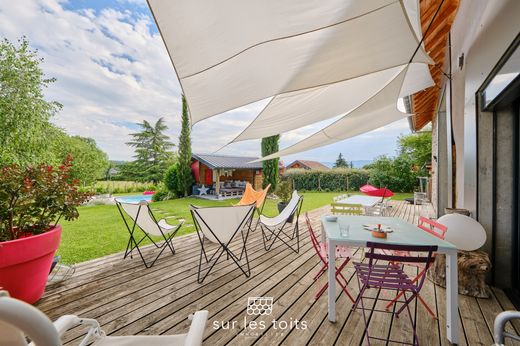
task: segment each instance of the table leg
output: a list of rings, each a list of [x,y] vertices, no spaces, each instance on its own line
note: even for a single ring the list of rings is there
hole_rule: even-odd
[[[447,337],[450,342],[454,344],[458,343],[459,334],[458,321],[458,280],[457,257],[457,251],[446,254],[446,306],[447,310],[446,319]]]
[[[336,244],[329,240],[328,249],[328,257],[329,261],[328,270],[328,317],[329,321],[334,322],[336,321],[336,311],[335,302],[336,292],[335,269],[335,252]]]

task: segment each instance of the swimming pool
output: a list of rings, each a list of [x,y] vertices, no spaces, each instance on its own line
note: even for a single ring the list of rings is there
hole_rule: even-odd
[[[124,203],[136,203],[136,204],[143,200],[150,202],[152,201],[152,195],[130,195],[132,196],[127,196],[117,197],[116,200],[117,200]]]

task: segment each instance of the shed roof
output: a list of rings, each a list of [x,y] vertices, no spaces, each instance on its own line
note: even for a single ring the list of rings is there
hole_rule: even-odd
[[[203,163],[207,166],[212,169],[262,169],[262,162],[250,162],[258,159],[258,157],[231,156],[225,155],[201,154],[193,154],[192,157],[197,160]]]
[[[316,161],[304,160],[296,160],[286,167],[289,169],[294,165],[298,163],[303,166],[307,167],[309,169],[319,169],[326,170],[330,169],[329,167],[321,163]]]

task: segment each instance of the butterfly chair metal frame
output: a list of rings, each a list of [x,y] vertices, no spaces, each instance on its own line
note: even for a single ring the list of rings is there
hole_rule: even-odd
[[[262,215],[263,211],[266,201],[268,192],[272,184],[268,184],[265,189],[258,191],[253,188],[252,184],[248,182],[245,189],[244,194],[241,199],[236,205],[239,206],[248,205],[255,202],[255,211],[258,216],[254,227],[249,226],[251,232],[255,232],[258,227],[260,220],[260,216]],[[254,195],[250,199],[248,193]],[[258,202],[261,197],[262,200],[259,206]],[[253,219],[250,221],[253,222]]]
[[[246,245],[255,208],[255,204],[243,206],[214,207],[200,208],[192,205],[190,209],[197,233],[201,246],[198,269],[197,282],[202,283],[209,274],[222,255],[226,253],[227,259],[231,258],[244,275],[249,278],[251,273],[250,268]],[[200,213],[201,210],[214,208],[246,208],[250,207],[245,216],[236,227],[227,241],[223,241],[216,233]],[[205,245],[205,242],[208,237],[203,233],[203,224],[213,237],[217,240],[219,247],[208,257]],[[241,235],[243,245],[239,256],[232,251],[229,246],[239,231]],[[203,257],[209,265],[205,274],[201,276]],[[244,264],[239,264],[245,255],[245,263],[246,269],[243,268]]]
[[[447,227],[435,221],[429,219],[425,217],[419,217],[418,227],[424,231],[437,237],[444,240],[447,231]],[[429,306],[419,294],[417,297],[418,299],[425,308],[432,318],[437,319],[437,316]],[[426,267],[422,267],[418,265],[410,264],[419,268],[420,270],[416,277],[411,282],[417,282],[420,278],[426,274]],[[402,291],[390,302],[385,307],[387,310],[401,298],[404,292]],[[399,253],[391,252],[391,254],[398,255],[413,256],[411,253],[407,252],[406,253],[400,252]],[[435,254],[433,256],[435,259]]]
[[[146,268],[151,268],[162,254],[166,248],[169,248],[173,256],[175,253],[175,249],[172,242],[173,238],[177,233],[185,221],[180,222],[178,225],[174,226],[166,224],[160,225],[161,220],[157,221],[149,206],[148,202],[142,201],[137,204],[139,206],[135,218],[126,211],[123,206],[121,201],[116,200],[116,204],[122,218],[129,233],[129,237],[123,259],[130,255],[130,258],[133,258],[133,250],[136,249]],[[148,231],[143,229],[138,223],[139,216],[142,213],[147,213],[157,228],[159,232],[157,235],[161,235],[164,241],[162,245],[159,244],[152,239]],[[160,251],[150,264],[148,264],[139,246],[144,239],[149,239],[156,248],[160,249]],[[142,238],[138,241],[136,239],[136,232],[139,228],[144,234]],[[129,224],[124,215],[127,214],[133,222]],[[166,231],[168,232],[163,232],[164,226],[172,227]]]
[[[403,271],[402,266],[395,263],[405,264],[409,263],[425,265],[425,272],[430,267],[434,260],[433,252],[437,251],[437,246],[409,245],[400,245],[381,243],[367,242],[367,246],[370,250],[364,254],[369,263],[354,263],[360,292],[352,310],[358,309],[362,309],[365,325],[365,331],[368,344],[370,346],[370,339],[380,340],[393,343],[418,345],[418,340],[416,332],[416,318],[413,318],[409,305],[418,296],[426,277],[424,274],[415,282]],[[405,342],[379,338],[369,336],[369,324],[371,319],[367,318],[366,310],[395,314],[397,318],[404,309],[406,309],[413,329],[413,342],[409,343]],[[364,296],[365,291],[370,288],[389,290],[394,290],[398,292],[403,292],[403,300],[398,302],[403,303],[394,313],[387,310],[379,310],[375,309],[378,300],[389,301],[388,299]],[[420,253],[416,256],[402,256],[385,254],[385,251]],[[365,308],[364,303],[364,299],[375,300],[374,304],[372,308]],[[379,264],[381,260],[386,264]],[[361,303],[361,307],[357,306]]]
[[[355,301],[348,291],[348,281],[341,272],[350,261],[353,256],[348,248],[341,246],[336,246],[336,257],[332,260],[336,269],[335,274],[336,280],[344,292],[354,304]],[[314,232],[307,212],[305,214],[305,218],[308,230],[314,250],[315,250],[323,265],[312,280],[316,281],[322,274],[326,272],[331,261],[327,256],[327,244],[320,243]],[[328,287],[328,281],[323,287],[319,289],[315,296],[315,300],[319,299]],[[344,260],[337,268],[335,262],[339,258]]]
[[[299,218],[303,202],[303,196],[297,194],[297,191],[295,190],[288,205],[285,208],[289,208],[293,198],[298,198],[297,202],[290,211],[290,214],[281,221],[277,223],[271,223],[271,225],[265,224],[268,222],[274,220],[285,212],[285,209],[276,217],[272,218],[268,218],[262,215],[260,219],[260,225],[262,232],[262,236],[265,250],[269,252],[277,238],[286,245],[295,253],[299,253],[300,246],[299,241]],[[295,239],[296,237],[296,249],[288,243]],[[290,230],[290,226],[286,228],[288,224],[292,225],[292,234],[289,234],[285,231]],[[286,237],[287,241],[283,239],[282,236]]]

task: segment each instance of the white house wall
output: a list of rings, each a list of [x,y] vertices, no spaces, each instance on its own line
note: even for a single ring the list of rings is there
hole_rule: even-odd
[[[459,10],[451,31],[452,49],[452,103],[453,133],[455,142],[457,146],[457,166],[456,170],[457,194],[456,206],[465,208],[475,213],[477,202],[476,189],[477,173],[476,169],[477,149],[476,145],[475,94],[505,51],[512,42],[520,30],[520,0],[461,0]],[[458,57],[464,54],[464,66],[461,71],[458,67]]]

